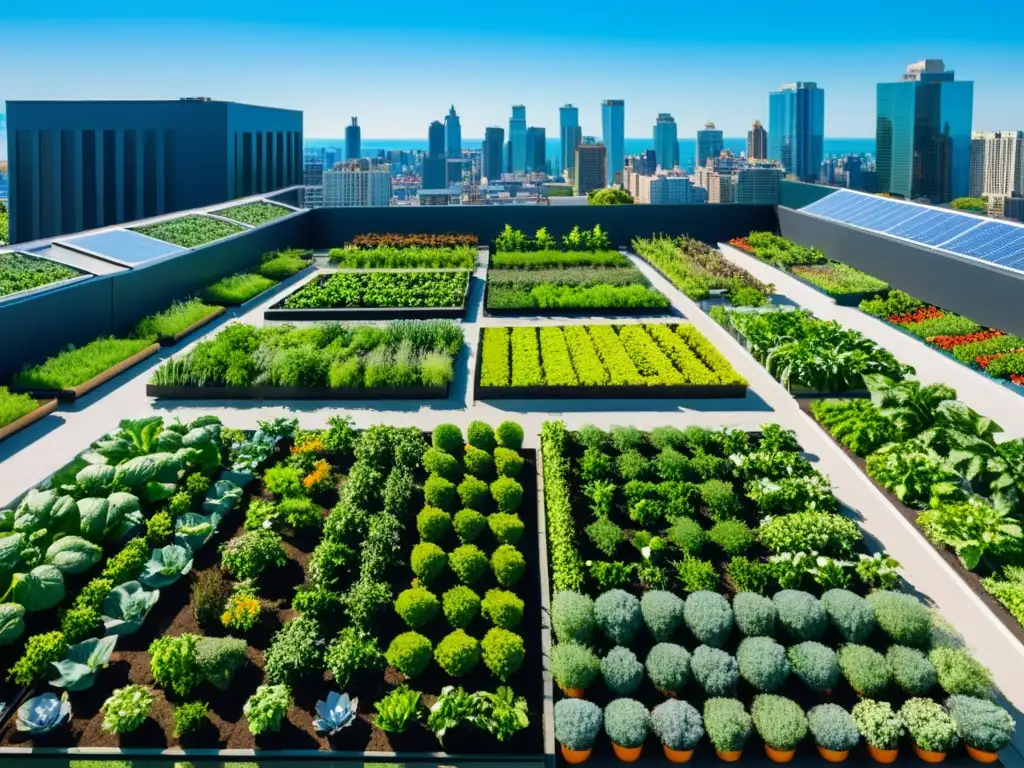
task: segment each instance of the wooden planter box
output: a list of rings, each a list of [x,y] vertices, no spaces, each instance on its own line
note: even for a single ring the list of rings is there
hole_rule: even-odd
[[[0,441],[29,426],[51,413],[56,409],[58,402],[56,399],[52,399],[38,401],[38,407],[27,414],[3,427],[0,427]]]
[[[11,387],[11,391],[28,392],[39,398],[55,398],[60,401],[73,401],[97,388],[143,360],[160,351],[160,343],[153,343],[132,356],[81,384],[67,389],[55,390],[15,387]]]

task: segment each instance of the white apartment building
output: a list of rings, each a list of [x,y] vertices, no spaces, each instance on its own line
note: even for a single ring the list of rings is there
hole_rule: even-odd
[[[357,162],[347,166],[339,166],[323,173],[323,207],[335,207],[386,206],[390,205],[392,194],[392,181],[389,166],[360,167]]]
[[[970,149],[970,173],[969,194],[974,197],[982,196],[999,197],[1024,196],[1024,131],[973,131]]]

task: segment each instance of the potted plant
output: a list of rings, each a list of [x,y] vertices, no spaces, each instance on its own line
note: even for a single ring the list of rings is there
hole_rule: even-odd
[[[666,758],[673,763],[684,763],[690,760],[696,745],[704,734],[701,716],[695,708],[686,702],[670,698],[654,708],[651,712],[651,727],[661,741]]]
[[[602,725],[603,717],[601,709],[594,703],[579,699],[563,699],[554,705],[554,736],[559,743],[563,758],[570,764],[581,764],[590,757],[594,742]]]
[[[735,762],[739,760],[752,728],[752,721],[741,702],[735,699],[716,697],[706,700],[704,708],[704,725],[709,739],[713,745],[719,758],[725,762]]]
[[[593,682],[600,671],[600,660],[588,647],[572,642],[563,642],[552,647],[550,654],[551,672],[553,678],[566,695],[573,698],[583,698],[585,689]]]
[[[1007,711],[989,700],[962,695],[953,695],[946,701],[946,708],[952,717],[960,740],[964,742],[966,750],[971,758],[981,763],[992,763],[998,761],[998,752],[1008,745],[1015,727],[1014,719]]]
[[[938,704],[933,701],[921,698],[911,698],[904,703],[899,712],[914,742],[915,752],[925,762],[938,763],[944,760],[948,751],[958,743],[957,729],[951,716]]]
[[[807,718],[799,705],[790,699],[772,694],[762,694],[755,697],[751,710],[752,719],[755,727],[765,743],[766,755],[775,763],[788,763],[794,758],[796,746],[806,737],[808,730]]]
[[[670,643],[658,643],[648,653],[645,663],[648,676],[654,686],[666,697],[674,698],[681,692],[690,675],[690,655],[685,649],[678,645]]]
[[[899,741],[905,730],[905,725],[899,714],[893,711],[889,703],[866,699],[855,704],[851,711],[855,725],[867,744],[869,753],[876,762],[887,764],[895,762],[898,755]]]
[[[640,702],[626,698],[618,698],[609,703],[604,712],[604,728],[612,743],[615,754],[622,762],[635,762],[640,758],[644,741],[647,737],[650,719],[648,711]]]
[[[811,708],[807,713],[808,727],[815,740],[819,754],[828,762],[836,763],[846,761],[849,751],[860,742],[860,734],[850,714],[840,706],[833,704],[824,704]]]

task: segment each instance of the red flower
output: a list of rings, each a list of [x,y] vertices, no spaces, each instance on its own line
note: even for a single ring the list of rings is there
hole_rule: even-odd
[[[936,307],[926,306],[907,314],[888,316],[888,321],[895,324],[906,324],[917,323],[932,319],[937,319],[944,316],[944,312]]]
[[[754,253],[754,248],[749,244],[746,237],[738,237],[730,240],[729,244],[743,251],[750,253]]]
[[[1024,375],[1018,374],[1011,374],[1010,379],[1013,383],[1020,385],[1024,385]]]
[[[1004,335],[1002,331],[996,330],[987,330],[964,335],[952,336],[939,336],[928,338],[929,342],[947,351],[959,346],[983,341]]]

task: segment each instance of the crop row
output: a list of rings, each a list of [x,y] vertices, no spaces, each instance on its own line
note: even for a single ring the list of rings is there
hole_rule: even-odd
[[[475,244],[455,247],[400,247],[383,245],[373,248],[360,248],[353,246],[330,250],[328,255],[331,263],[346,268],[461,268],[470,269],[475,266],[478,253]]]
[[[489,266],[492,270],[499,269],[545,269],[582,266],[625,267],[630,265],[628,258],[618,251],[574,251],[541,250],[524,252],[517,251],[496,253],[491,257]]]
[[[154,224],[134,228],[133,231],[185,248],[196,248],[209,243],[244,231],[243,226],[205,216],[187,215]]]
[[[361,307],[459,307],[464,301],[470,276],[469,271],[446,272],[414,272],[393,272],[337,273],[308,283],[285,299],[283,306],[289,309],[350,308]]]
[[[293,212],[287,208],[270,203],[258,202],[229,207],[211,212],[219,216],[253,226],[259,226]]]
[[[824,264],[802,265],[794,265],[789,269],[793,274],[820,288],[826,293],[832,295],[875,293],[888,291],[888,284],[870,275],[838,262],[829,262]]]
[[[61,264],[18,253],[2,253],[0,257],[0,297],[81,276],[81,272]]]
[[[525,233],[506,224],[503,230],[495,239],[495,253],[543,251],[551,251],[558,249],[559,241],[549,233],[546,227],[539,228],[531,240]],[[599,224],[591,230],[581,230],[579,226],[574,226],[570,232],[561,238],[562,250],[571,251],[606,252],[611,248],[611,242]]]

